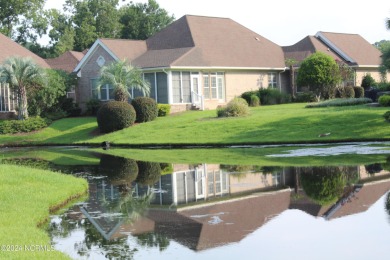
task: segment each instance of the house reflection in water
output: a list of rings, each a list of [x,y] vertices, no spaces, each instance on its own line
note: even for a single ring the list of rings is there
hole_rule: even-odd
[[[291,175],[286,169],[278,168],[279,172],[265,173],[253,170],[253,167],[248,167],[248,169],[240,172],[235,172],[222,166],[215,164],[202,164],[194,166],[174,164],[172,174],[163,175],[155,186],[156,190],[156,198],[152,204],[169,205],[178,205],[187,204],[191,202],[205,201],[224,196],[259,191],[284,187],[291,181]]]
[[[162,175],[157,183],[152,186],[143,186],[132,182],[131,195],[134,200],[143,199],[149,194],[153,193],[154,197],[148,197],[150,205],[144,204],[147,209],[141,209],[142,213],[130,221],[112,211],[116,207],[109,207],[102,200],[120,201],[123,194],[122,187],[107,183],[105,179],[98,179],[90,182],[90,200],[81,207],[81,211],[99,231],[106,240],[152,232],[160,234],[181,244],[193,250],[202,250],[240,241],[249,234],[258,229],[270,220],[288,209],[298,209],[317,217],[323,217],[329,220],[359,213],[365,211],[382,196],[390,190],[390,172],[381,170],[372,175],[365,166],[344,168],[343,172],[352,171],[352,176],[357,176],[356,181],[343,189],[342,193],[336,202],[329,205],[320,205],[307,196],[300,183],[302,168],[278,168],[264,167],[258,170],[256,167],[240,168],[238,172],[234,167],[208,164],[197,165],[172,165],[173,173]]]

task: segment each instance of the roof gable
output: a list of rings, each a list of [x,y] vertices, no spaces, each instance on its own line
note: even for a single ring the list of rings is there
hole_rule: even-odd
[[[58,57],[49,59],[46,59],[46,61],[53,69],[57,69],[65,71],[69,73],[71,73],[78,64],[84,55],[82,52],[68,51]]]
[[[300,41],[295,44],[290,46],[286,46],[282,47],[284,52],[285,58],[286,59],[291,59],[296,60],[298,64],[299,63],[312,54],[316,52],[321,52],[326,54],[330,56],[334,59],[337,60],[341,60],[341,56],[340,58],[335,52],[322,42],[320,40],[313,36],[307,36]]]
[[[0,49],[1,47],[0,56],[0,63],[3,63],[7,58],[15,56],[18,57],[28,57],[32,58],[35,63],[43,68],[50,68],[50,67],[46,62],[46,61],[37,55],[30,51],[24,47],[13,41],[11,39],[0,33]]]
[[[345,61],[361,66],[380,66],[381,62],[381,52],[371,44],[358,34],[333,33],[327,32],[317,32],[316,37],[325,43],[330,48],[341,56]]]
[[[98,48],[98,47],[102,47],[114,60],[121,60],[125,59],[129,61],[129,62],[133,62],[137,57],[146,52],[146,45],[145,41],[132,40],[116,39],[98,39],[87,52],[73,71],[76,72],[80,70],[86,63],[91,56]]]

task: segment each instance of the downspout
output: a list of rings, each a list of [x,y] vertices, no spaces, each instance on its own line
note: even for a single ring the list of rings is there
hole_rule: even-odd
[[[282,87],[281,74],[285,72],[287,68],[288,67],[284,67],[283,71],[279,72],[279,89],[281,93],[282,91]]]

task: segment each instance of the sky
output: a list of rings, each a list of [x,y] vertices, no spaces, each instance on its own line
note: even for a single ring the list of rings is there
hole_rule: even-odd
[[[357,0],[326,0],[328,1],[290,0],[260,1],[252,0],[229,1],[225,0],[156,0],[161,8],[166,10],[177,19],[187,14],[194,15],[229,18],[270,40],[279,45],[284,46],[292,45],[309,35],[315,35],[318,31],[359,34],[369,42],[374,43],[383,40],[390,40],[390,30],[386,30],[385,22],[387,17],[390,17],[390,0],[355,1]],[[62,9],[62,3],[66,0],[46,0],[46,8],[53,8]],[[144,3],[149,2],[146,0],[132,0],[136,3]],[[128,3],[131,1],[127,0],[122,3]]]

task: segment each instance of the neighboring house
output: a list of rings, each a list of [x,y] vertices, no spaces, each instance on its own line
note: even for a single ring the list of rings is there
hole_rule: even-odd
[[[145,41],[98,39],[74,70],[80,78],[76,95],[81,107],[85,108],[86,102],[93,98],[108,100],[114,98],[110,86],[104,86],[99,91],[96,87],[100,68],[105,65],[116,60],[126,59],[133,65],[141,68],[144,73],[145,79],[149,81],[151,86],[151,96],[159,103],[171,104],[173,112],[186,110],[196,106],[208,109],[214,109],[246,91],[270,87],[282,90],[284,85],[282,75],[285,70],[284,54],[281,47],[241,25],[228,18],[221,18],[186,15]],[[133,93],[133,97],[140,94]]]
[[[7,59],[11,57],[30,57],[35,63],[43,68],[51,68],[46,61],[24,47],[20,45],[4,35],[0,33],[0,65]],[[7,84],[0,84],[0,119],[5,118],[12,118],[15,114],[16,102],[15,98],[9,88]]]
[[[82,59],[86,53],[74,51],[67,51],[58,57],[54,58],[46,59],[46,62],[50,65],[51,69],[62,70],[68,73],[72,73],[73,71]]]
[[[87,50],[83,52],[69,51],[68,51],[64,53],[58,57],[54,58],[46,59],[46,61],[50,66],[52,69],[61,70],[67,72],[68,74],[73,73],[73,71],[82,59],[87,51]],[[73,98],[76,102],[75,86],[71,86],[73,87],[67,92],[67,97],[69,98]]]
[[[46,61],[26,48],[13,41],[13,40],[0,33],[0,64],[2,64],[7,58],[15,56],[20,57],[30,57],[35,63],[43,68],[50,68],[50,67]]]
[[[376,48],[362,37],[357,34],[334,33],[328,32],[319,32],[314,36],[308,36],[292,46],[288,46],[282,47],[285,55],[285,60],[292,59],[298,62],[293,66],[299,69],[299,64],[307,57],[316,52],[322,52],[329,55],[338,61],[344,62],[346,64],[356,73],[352,84],[357,86],[361,86],[362,79],[366,74],[370,74],[377,82],[381,81],[380,69],[381,63],[381,57],[382,53]]]

